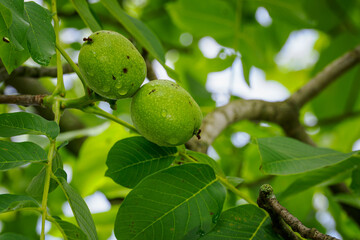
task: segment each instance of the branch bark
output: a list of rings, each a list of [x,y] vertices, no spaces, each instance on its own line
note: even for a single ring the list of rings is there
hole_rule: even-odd
[[[284,207],[280,204],[273,193],[273,190],[271,186],[267,184],[261,186],[257,202],[260,207],[266,210],[269,214],[272,220],[273,226],[277,232],[279,232],[284,239],[299,239],[293,232],[289,232],[290,229],[282,222],[284,222],[290,226],[292,230],[299,233],[303,238],[317,240],[340,240],[336,238],[322,233],[314,228],[309,228],[304,225]]]
[[[48,95],[0,95],[0,104],[14,104],[26,106],[34,105],[38,106],[42,106],[43,102],[43,98]]]

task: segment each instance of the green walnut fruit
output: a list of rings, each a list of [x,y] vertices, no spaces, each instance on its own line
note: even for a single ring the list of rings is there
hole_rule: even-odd
[[[132,99],[131,106],[131,116],[136,129],[147,139],[161,146],[175,146],[180,145],[186,142],[194,135],[198,134],[202,119],[202,114],[198,105],[188,92],[174,82],[166,80],[154,80],[142,86]]]
[[[141,55],[129,40],[120,34],[112,31],[99,31],[92,34],[88,38],[84,38],[85,42],[80,51],[78,62],[80,70],[84,77],[89,87],[98,94],[106,98],[112,99],[116,99],[132,97],[144,81],[146,74],[146,65],[144,60]]]

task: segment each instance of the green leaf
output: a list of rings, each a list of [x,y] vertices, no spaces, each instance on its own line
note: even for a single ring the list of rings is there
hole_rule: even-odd
[[[141,21],[128,15],[125,11],[123,11],[119,4],[116,0],[101,0],[101,2],[110,13],[115,17],[117,21],[121,23],[124,27],[143,47],[163,65],[170,77],[171,77],[178,81],[178,76],[176,72],[165,64],[165,53],[160,41],[156,35]]]
[[[202,163],[207,164],[212,167],[216,174],[223,177],[226,177],[223,171],[217,162],[213,159],[208,156],[208,155],[201,153],[189,150],[188,151],[187,149],[186,154],[195,159],[199,162]]]
[[[143,137],[138,136],[124,139],[119,141],[113,146],[109,152],[106,163],[108,167],[105,175],[110,177],[118,184],[131,188],[135,187],[143,178],[151,174],[169,166],[174,160],[177,155],[177,151],[176,147],[161,147],[147,140]]]
[[[88,27],[94,32],[102,30],[102,28],[101,26],[94,16],[89,7],[89,5],[87,1],[85,0],[71,0],[71,1],[81,18]]]
[[[349,194],[345,193],[347,194],[339,194],[332,197],[337,201],[341,203],[344,203],[352,206],[356,208],[360,209],[360,198],[357,196],[353,194]]]
[[[180,0],[175,2],[167,4],[166,8],[175,24],[182,29],[198,36],[208,36],[224,38],[230,36],[233,38],[236,24],[235,10],[227,1],[215,0],[206,0],[206,7],[203,2],[199,1],[185,0]]]
[[[44,166],[40,171],[31,181],[26,190],[26,193],[31,196],[35,198],[41,198],[43,194],[45,179],[46,171],[46,167]],[[63,169],[63,164],[60,155],[57,153],[54,158],[52,162],[52,172],[55,172],[54,173],[59,169]],[[57,188],[58,184],[54,179],[50,179],[49,193],[53,191]]]
[[[6,22],[6,20],[4,20],[4,16],[6,18],[9,16],[5,14],[10,12],[7,8],[5,8],[0,2],[0,8],[1,12],[0,17],[0,57],[6,69],[9,74],[16,68],[26,61],[29,57],[29,53],[27,49],[26,39],[24,39],[21,43],[21,49],[24,49],[19,51],[18,51],[14,41],[7,42],[2,39],[9,39],[10,41],[10,31],[7,27]]]
[[[62,170],[58,168],[56,175],[68,200],[77,222],[80,228],[87,236],[89,240],[96,240],[98,239],[94,222],[91,213],[84,200],[75,189],[74,189],[69,185],[64,177],[67,174]]]
[[[46,120],[38,115],[25,112],[18,112],[14,113],[8,113],[0,114],[0,137],[10,137],[18,135],[26,134],[45,135],[50,138],[54,139],[59,134],[60,130],[58,125],[54,121],[50,121]]]
[[[197,164],[191,163],[165,169],[149,176],[139,183],[128,195],[120,207],[115,223],[115,236],[119,239],[188,239],[186,240],[196,239],[208,232],[215,226],[214,222],[221,212],[225,197],[225,190],[216,177],[212,168],[205,164]]]
[[[25,15],[27,20],[30,24],[30,28],[27,34],[27,41],[30,53],[33,60],[41,65],[49,65],[51,58],[55,53],[55,33],[53,27],[51,23],[52,19],[50,12],[44,8],[34,2],[26,2],[24,6],[25,6]]]
[[[64,221],[57,217],[54,217],[55,220],[58,225],[61,229],[64,234],[66,235],[67,239],[68,240],[88,240],[88,238],[82,230],[75,225],[71,223]]]
[[[6,170],[20,166],[28,163],[35,162],[42,162],[47,160],[47,155],[45,151],[38,145],[31,142],[25,142],[19,143],[4,141],[0,141],[0,170]]]
[[[8,27],[9,33],[9,39],[11,43],[15,45],[15,50],[19,51],[24,50],[22,44],[24,41],[29,27],[29,23],[24,19],[24,1],[20,0],[14,0],[10,1],[6,0],[0,0],[0,4],[1,4],[11,12],[11,16],[12,18],[10,21],[10,15],[8,11],[5,12],[7,12],[4,19],[6,21],[6,25],[10,27]],[[2,11],[0,12],[4,12],[6,11]]]
[[[4,233],[0,235],[0,240],[31,240],[27,237],[16,233],[8,232],[6,233]]]
[[[281,240],[282,238],[274,232],[271,225],[271,221],[264,211],[254,205],[246,204],[248,205],[243,205],[233,208],[229,209],[222,213],[214,229],[202,238],[200,239],[209,240],[226,240],[230,239],[239,240]]]
[[[353,190],[356,195],[360,195],[360,161],[358,161],[358,165],[357,168],[354,169],[352,173],[352,181],[350,186],[352,190]]]
[[[301,174],[297,175],[297,179],[283,192],[278,196],[279,199],[288,197],[294,194],[296,194],[306,190],[310,188],[321,184],[323,186],[328,185],[333,183],[333,180],[336,180],[337,178],[349,173],[355,168],[357,163],[359,163],[359,159],[354,157],[353,157],[332,166],[326,167]]]
[[[266,174],[281,175],[287,175],[306,172],[335,164],[350,158],[355,153],[342,153],[329,149],[313,147],[293,139],[285,137],[274,137],[270,138],[264,138],[258,139],[258,145],[262,160],[262,169]]]
[[[19,209],[33,207],[39,207],[39,205],[36,200],[28,196],[22,195],[2,194],[0,196],[0,213],[17,210]]]

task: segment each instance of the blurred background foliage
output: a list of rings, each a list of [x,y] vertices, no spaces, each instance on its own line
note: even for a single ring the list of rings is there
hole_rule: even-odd
[[[360,43],[360,0],[300,0],[296,1],[276,0],[117,0],[123,9],[131,16],[141,20],[155,33],[165,50],[166,64],[175,70],[182,84],[197,101],[205,115],[217,107],[239,98],[249,99],[254,98],[275,101],[283,100],[307,82],[332,61]],[[121,187],[103,175],[106,169],[105,160],[110,147],[117,141],[133,135],[122,127],[98,117],[75,110],[71,112],[81,124],[81,129],[61,133],[59,142],[81,139],[78,151],[69,151],[68,147],[59,150],[72,184],[85,199],[93,213],[100,239],[112,239],[113,225],[118,207],[129,190]],[[319,146],[346,152],[360,149],[360,65],[342,76],[301,110],[301,119],[309,133]],[[209,149],[208,154],[220,163],[226,175],[245,179],[239,186],[241,190],[255,200],[261,183],[271,183],[278,195],[300,176],[265,176],[260,169],[260,157],[255,138],[284,135],[281,128],[273,124],[262,122],[243,121],[231,125],[220,135]],[[351,177],[360,171],[355,169],[333,177],[329,181],[300,193],[281,200],[282,204],[306,225],[316,227],[321,231],[345,239],[360,239],[359,226],[349,218],[338,204],[345,199],[333,196],[325,186],[331,183],[342,182],[351,183]],[[58,0],[58,13],[60,20],[62,45],[76,63],[83,38],[91,33],[74,8],[73,1]],[[141,46],[116,20],[99,1],[91,0],[87,3],[102,28],[117,31],[127,36],[151,63],[158,77],[170,79],[161,65],[143,50]],[[39,231],[38,216],[26,213],[9,213],[0,215],[0,228],[2,232],[15,231],[37,239]],[[28,184],[40,168],[35,165],[0,173],[0,191],[21,194],[25,193]],[[64,196],[58,188],[49,198],[49,209],[52,215],[57,215],[74,222]],[[117,110],[112,111],[107,103],[99,103],[100,107],[130,122],[130,99],[117,101]],[[64,79],[68,97],[80,97],[83,93],[81,83],[74,74],[67,74]],[[55,80],[51,78],[40,78],[41,84],[51,92],[54,88]],[[238,199],[230,193],[225,208],[239,204]],[[17,107],[8,105],[0,105],[0,112],[15,111]],[[56,229],[49,227],[49,240],[60,236]],[[30,136],[32,140],[46,147],[47,142],[41,137]],[[2,84],[1,91],[16,93],[16,89]],[[49,9],[50,0],[38,0],[39,4]],[[39,66],[29,59],[24,65]],[[359,204],[358,199],[351,202]]]

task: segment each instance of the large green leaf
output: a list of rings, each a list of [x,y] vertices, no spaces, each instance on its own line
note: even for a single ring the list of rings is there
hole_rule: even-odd
[[[39,205],[36,200],[28,196],[22,195],[2,194],[0,196],[0,213],[6,212],[9,211],[13,211],[19,209],[31,207],[39,207]]]
[[[0,235],[0,240],[29,240],[29,238],[25,236],[15,233],[9,232],[5,233],[4,233]]]
[[[283,192],[277,198],[284,198],[292,195],[306,190],[310,188],[321,184],[326,185],[332,184],[332,180],[336,180],[337,178],[350,173],[356,166],[356,164],[360,164],[360,159],[354,157],[348,159],[344,161],[329,167],[326,167],[298,175],[296,180]]]
[[[0,114],[0,137],[10,137],[23,134],[28,134],[45,135],[53,139],[58,135],[60,130],[58,125],[54,121],[50,121],[46,120],[38,115],[25,112],[17,112],[15,113],[8,113]]]
[[[335,164],[350,158],[355,153],[342,153],[329,149],[313,147],[293,139],[285,137],[274,137],[270,138],[264,138],[258,139],[258,145],[262,160],[262,168],[265,173],[276,175],[286,175],[306,172]]]
[[[60,227],[63,233],[66,237],[66,240],[88,240],[88,238],[83,231],[73,224],[62,220],[60,218],[54,217],[55,220],[57,225]]]
[[[145,177],[153,173],[169,166],[174,160],[177,154],[177,150],[176,147],[161,147],[147,140],[143,137],[138,136],[124,139],[119,141],[113,146],[109,152],[106,163],[108,168],[106,175],[112,178],[117,183],[130,188],[134,187]]]
[[[46,9],[42,7],[34,2],[26,2],[24,6],[25,8],[25,14],[26,18],[30,25],[30,29],[27,33],[27,41],[30,53],[33,60],[38,63],[42,65],[49,65],[51,58],[55,53],[55,34],[54,29],[51,23],[52,19],[50,12]]]
[[[79,194],[76,190],[71,187],[63,176],[65,171],[58,169],[56,175],[60,183],[65,195],[68,200],[77,222],[80,228],[87,236],[89,240],[96,240],[98,239],[94,222],[91,213],[84,200]]]
[[[76,10],[77,11],[84,22],[93,32],[100,31],[102,28],[98,21],[97,21],[89,7],[89,5],[87,1],[85,0],[71,0]]]
[[[271,221],[265,212],[259,208],[254,205],[246,204],[248,205],[243,205],[233,208],[229,209],[222,213],[214,229],[202,238],[200,239],[209,240],[226,240],[230,239],[237,240],[281,240],[282,238],[272,230]]]
[[[355,194],[360,195],[360,161],[358,161],[358,163],[357,168],[353,170],[352,175],[352,181],[350,186],[352,190],[353,190]]]
[[[107,9],[124,27],[143,47],[163,65],[170,77],[175,78],[173,79],[178,80],[178,76],[175,71],[168,67],[165,63],[165,53],[161,43],[158,38],[144,23],[137,19],[130,16],[124,11],[122,9],[119,4],[116,0],[101,0],[101,2]]]
[[[141,181],[128,195],[120,207],[115,223],[115,236],[119,239],[145,239],[149,240],[174,239],[196,239],[208,232],[214,227],[216,220],[221,212],[225,197],[225,190],[216,177],[214,172],[211,167],[205,164],[197,164],[191,163],[165,169],[149,176]]]
[[[20,166],[28,163],[35,162],[42,162],[47,160],[47,155],[45,151],[38,145],[31,142],[25,142],[19,143],[4,141],[0,141],[0,170],[6,170]]]

